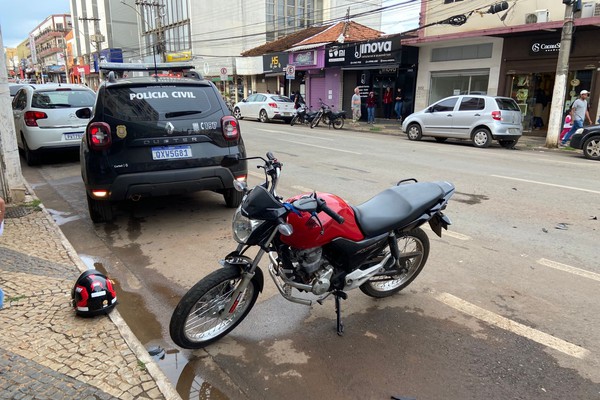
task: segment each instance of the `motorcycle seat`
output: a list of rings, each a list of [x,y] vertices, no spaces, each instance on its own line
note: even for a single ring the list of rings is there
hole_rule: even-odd
[[[407,225],[422,215],[441,201],[445,194],[443,188],[435,182],[425,182],[395,186],[385,190],[360,205],[353,207],[358,225],[367,237],[373,237]]]

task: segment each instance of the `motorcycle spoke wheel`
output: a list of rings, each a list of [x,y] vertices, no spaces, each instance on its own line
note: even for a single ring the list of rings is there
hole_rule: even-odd
[[[235,328],[247,315],[255,303],[259,292],[258,283],[253,279],[240,297],[234,311],[230,314],[226,309],[236,288],[240,284],[242,276],[240,270],[236,268],[223,268],[213,272],[201,280],[188,291],[180,301],[171,317],[170,326],[170,335],[174,342],[181,347],[191,349],[198,349],[218,340]]]
[[[428,258],[430,243],[426,234],[422,229],[419,228],[397,235],[398,248],[400,252],[399,273],[398,272],[398,266],[395,266],[394,273],[389,275],[379,275],[375,276],[360,286],[361,291],[370,297],[381,298],[390,296],[402,290],[410,284],[418,275],[422,270]],[[385,253],[389,252],[389,248]]]

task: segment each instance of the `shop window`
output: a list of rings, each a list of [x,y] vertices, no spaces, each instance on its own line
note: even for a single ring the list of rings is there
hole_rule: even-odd
[[[429,104],[449,96],[458,95],[486,95],[489,81],[489,70],[462,70],[464,71],[432,72],[430,91]]]

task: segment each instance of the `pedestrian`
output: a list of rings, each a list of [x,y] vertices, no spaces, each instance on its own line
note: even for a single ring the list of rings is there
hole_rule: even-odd
[[[3,233],[4,227],[5,207],[5,202],[1,196],[0,199],[0,237]],[[0,309],[4,308],[3,307],[4,295],[4,293],[0,287]]]
[[[394,106],[397,120],[400,121],[402,120],[402,115],[403,101],[402,90],[401,88],[397,88],[397,90],[395,98],[395,104]]]
[[[355,125],[357,125],[361,117],[361,99],[359,87],[355,87],[353,97],[352,95],[351,104],[353,123]]]
[[[569,110],[566,114],[563,126],[563,130],[561,132],[560,137],[561,142],[568,131],[569,132],[572,127],[572,118]]]
[[[368,124],[374,124],[375,119],[375,115],[376,99],[373,91],[371,91],[368,96],[366,102],[368,118]]]
[[[303,98],[298,90],[295,94],[294,99],[294,108],[297,109],[301,107],[301,106],[304,102]]]
[[[383,98],[384,112],[384,117],[389,120],[391,117],[393,105],[393,94],[391,90],[391,87],[386,87]]]
[[[592,125],[592,121],[589,115],[587,99],[590,93],[590,92],[586,90],[582,90],[580,93],[580,97],[573,102],[571,109],[572,127],[566,134],[563,138],[560,144],[561,146],[565,146],[570,139],[573,133],[583,126],[585,119]]]

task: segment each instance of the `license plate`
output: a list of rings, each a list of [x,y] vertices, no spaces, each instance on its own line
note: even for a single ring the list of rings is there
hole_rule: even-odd
[[[288,116],[292,114],[289,112],[284,112],[283,114],[284,116]]]
[[[65,133],[64,136],[65,140],[79,140],[82,138],[83,134],[83,132],[74,132],[70,133]]]
[[[163,160],[184,159],[192,157],[191,146],[187,145],[183,145],[179,146],[153,147],[151,148],[153,160]]]
[[[509,128],[508,131],[509,134],[515,134],[513,135],[519,134],[519,129],[515,128]]]

